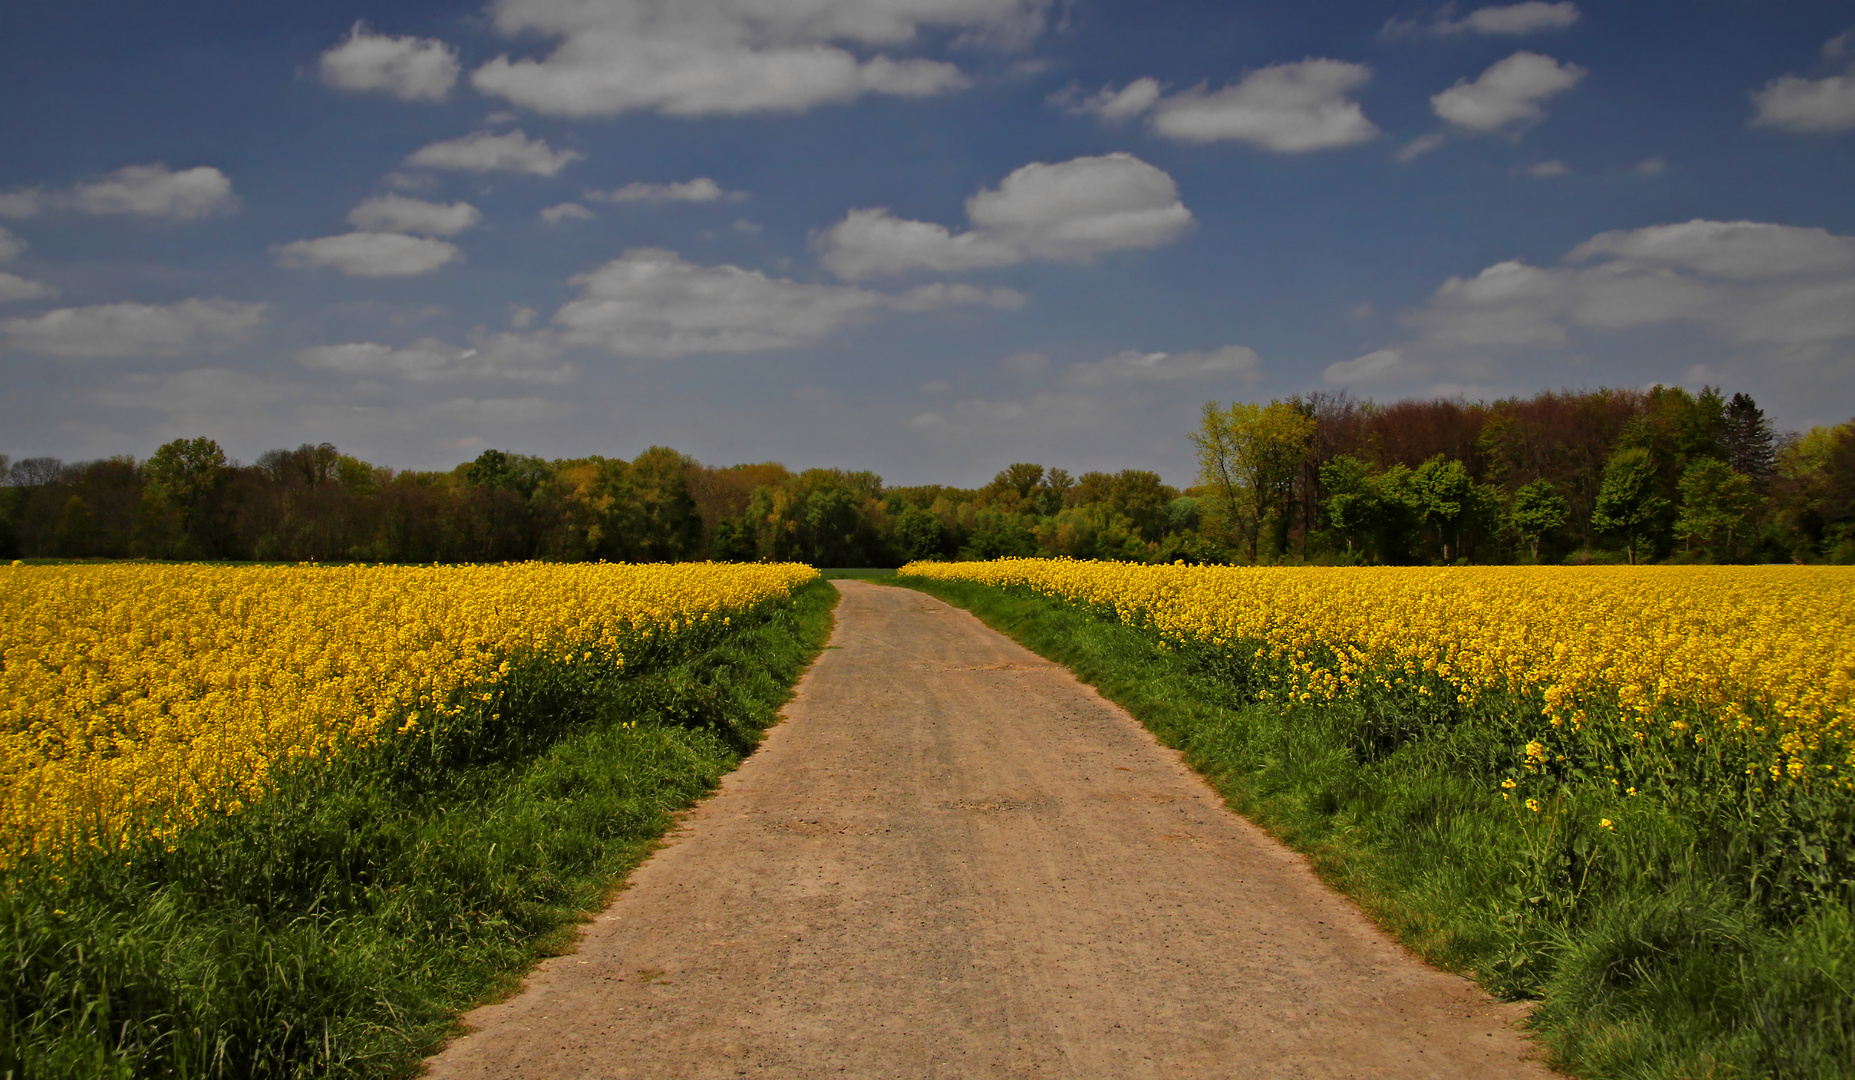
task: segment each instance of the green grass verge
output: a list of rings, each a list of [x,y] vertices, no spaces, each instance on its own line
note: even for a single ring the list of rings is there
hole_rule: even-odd
[[[1289,708],[1254,701],[1238,668],[1204,652],[1161,648],[1155,635],[1052,600],[966,583],[904,577],[896,582],[957,604],[1041,655],[1065,665],[1129,711],[1205,776],[1236,809],[1309,856],[1317,871],[1412,948],[1439,965],[1473,975],[1503,997],[1539,999],[1532,1023],[1560,1068],[1586,1078],[1848,1078],[1855,1068],[1855,881],[1780,894],[1741,865],[1792,865],[1846,865],[1847,853],[1810,848],[1823,840],[1784,835],[1771,824],[1669,801],[1629,800],[1613,832],[1571,828],[1543,836],[1542,821],[1495,794],[1514,767],[1507,731],[1386,714],[1361,701]],[[1589,814],[1565,812],[1556,820],[1597,822],[1596,803]],[[1847,806],[1832,815],[1847,832]]]
[[[802,587],[791,604],[770,605],[692,655],[667,657],[611,677],[558,665],[518,664],[495,706],[435,738],[410,738],[296,770],[278,778],[273,794],[245,813],[191,829],[174,843],[14,868],[0,897],[0,1078],[404,1076],[452,1031],[459,1011],[512,988],[535,960],[570,946],[578,922],[601,906],[669,824],[748,754],[828,635],[837,591],[821,581]]]

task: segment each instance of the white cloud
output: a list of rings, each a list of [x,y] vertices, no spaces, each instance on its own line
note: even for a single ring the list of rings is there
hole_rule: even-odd
[[[368,232],[391,232],[414,233],[435,236],[453,236],[481,223],[481,214],[473,205],[460,201],[445,205],[399,195],[387,195],[369,199],[355,207],[346,220],[358,229]]]
[[[80,211],[98,215],[123,214],[189,220],[233,210],[238,206],[229,179],[216,168],[202,166],[175,172],[162,163],[124,167],[96,182],[75,187],[69,197],[70,204]]]
[[[0,192],[0,217],[13,218],[27,218],[35,216],[43,209],[46,200],[42,191],[37,188]]]
[[[1394,348],[1375,351],[1352,360],[1330,364],[1323,370],[1323,380],[1329,384],[1368,384],[1389,381],[1417,374],[1405,361],[1402,351]]]
[[[1667,169],[1666,161],[1657,155],[1642,160],[1632,167],[1631,171],[1637,175],[1648,176],[1658,176],[1663,174]]]
[[[1539,178],[1558,177],[1568,175],[1572,170],[1562,161],[1553,159],[1535,163],[1526,167],[1523,171],[1527,176]]]
[[[481,330],[473,333],[469,347],[459,347],[428,337],[402,348],[375,343],[353,343],[307,348],[296,355],[297,362],[312,368],[367,378],[397,377],[410,382],[453,382],[463,380],[493,380],[565,383],[575,376],[574,368],[559,361],[560,349],[547,334],[488,333]]]
[[[1561,64],[1547,56],[1522,50],[1491,66],[1472,82],[1466,79],[1430,98],[1434,112],[1446,121],[1475,132],[1490,132],[1538,121],[1545,116],[1540,101],[1574,87],[1587,72],[1576,64]]]
[[[1050,96],[1047,100],[1072,115],[1092,114],[1111,122],[1129,119],[1142,113],[1159,102],[1162,92],[1161,84],[1153,78],[1147,77],[1135,80],[1119,90],[1106,87],[1084,98],[1075,84]]]
[[[709,177],[699,177],[689,181],[658,184],[636,182],[608,192],[586,191],[585,198],[594,201],[627,202],[711,202],[720,200],[739,201],[746,199],[745,193],[727,191]]]
[[[1472,278],[1450,277],[1421,308],[1401,319],[1418,334],[1414,340],[1328,367],[1328,382],[1382,382],[1427,373],[1480,374],[1499,357],[1517,350],[1559,350],[1571,344],[1573,333],[1594,334],[1650,328],[1696,327],[1750,360],[1795,364],[1846,363],[1855,357],[1855,239],[1820,229],[1758,223],[1697,221],[1601,233],[1576,246],[1558,266],[1536,267],[1515,259],[1491,265]]]
[[[57,290],[48,285],[9,273],[0,272],[0,303],[52,298],[57,295]],[[15,258],[26,249],[27,244],[4,228],[0,228],[0,264]]]
[[[32,317],[0,320],[0,347],[13,351],[76,359],[179,356],[203,352],[222,352],[251,340],[263,327],[266,304],[190,299],[166,306],[124,303],[57,309]]]
[[[14,302],[52,298],[58,295],[58,290],[48,285],[5,272],[0,272],[0,302]]]
[[[1237,140],[1282,153],[1298,153],[1353,145],[1375,139],[1380,131],[1346,95],[1370,80],[1368,66],[1328,59],[1311,59],[1262,68],[1248,74],[1240,83],[1209,94],[1201,87],[1168,97],[1157,104],[1152,121],[1153,130],[1164,136],[1185,141]]]
[[[1393,19],[1386,24],[1385,33],[1388,37],[1477,35],[1486,36],[1524,36],[1543,31],[1568,28],[1580,21],[1581,14],[1574,3],[1528,0],[1516,4],[1481,8],[1458,20],[1449,18],[1449,5],[1426,25],[1415,19]]]
[[[442,101],[457,79],[460,68],[454,49],[440,41],[406,36],[396,37],[368,33],[358,21],[351,29],[348,37],[322,55],[320,63],[321,76],[328,85],[350,91],[385,91],[405,100]]]
[[[1751,95],[1758,109],[1752,124],[1801,133],[1833,133],[1855,129],[1855,73],[1812,80],[1793,75],[1779,77]]]
[[[1003,310],[1015,310],[1023,307],[1027,301],[1023,294],[1008,288],[985,288],[959,283],[931,283],[912,288],[888,297],[888,306],[893,310],[903,312],[922,312],[952,306],[977,306]]]
[[[444,241],[392,233],[355,232],[336,236],[291,242],[276,249],[278,261],[282,266],[332,268],[350,276],[371,277],[414,275],[431,271],[463,257],[457,246]]]
[[[78,184],[68,191],[48,193],[38,187],[0,193],[0,217],[28,218],[49,210],[70,209],[96,215],[126,214],[181,220],[192,220],[237,210],[238,202],[229,179],[216,168],[201,166],[175,172],[162,162],[123,167],[94,182]]]
[[[506,171],[553,177],[569,164],[584,158],[584,154],[569,150],[553,151],[544,140],[529,140],[520,129],[501,134],[484,131],[455,139],[431,144],[416,151],[406,159],[408,165],[469,171]]]
[[[1825,230],[1747,222],[1718,222],[1698,219],[1684,223],[1601,233],[1575,247],[1567,257],[1570,262],[1586,262],[1606,256],[1637,264],[1689,270],[1711,277],[1744,281],[1855,275],[1855,238],[1834,235]]]
[[[1443,146],[1447,137],[1440,133],[1429,133],[1412,139],[1397,151],[1393,158],[1400,162],[1406,163]]]
[[[1261,359],[1253,349],[1245,346],[1227,346],[1211,351],[1178,353],[1125,351],[1099,361],[1077,363],[1070,368],[1066,377],[1075,384],[1087,387],[1101,387],[1127,382],[1172,382],[1226,379],[1253,382],[1261,376]]]
[[[862,60],[839,43],[864,47],[909,46],[926,27],[961,31],[961,44],[1016,46],[1040,33],[1048,0],[843,0],[796,3],[751,3],[740,0],[613,0],[595,5],[578,0],[496,0],[492,7],[496,27],[506,35],[539,34],[560,40],[553,52],[541,60],[500,57],[478,68],[471,78],[477,89],[544,113],[585,116],[648,110],[675,115],[730,114],[801,111],[822,104],[847,102],[869,93],[924,97],[960,89],[971,82],[954,64],[921,58],[896,59],[882,53]]]
[[[1010,264],[1031,258],[1083,263],[1106,251],[1157,246],[1179,237],[1194,221],[1180,198],[1170,175],[1128,154],[1119,153],[1052,164],[1034,163],[1015,170],[996,188],[979,191],[966,202],[971,230],[956,235],[940,224],[899,219],[885,209],[854,210],[819,238],[825,266],[842,279],[853,280],[920,269],[945,273]]]
[[[634,249],[594,271],[570,280],[582,289],[580,296],[563,306],[553,317],[565,343],[600,346],[615,353],[652,358],[666,358],[695,353],[742,352],[782,349],[814,343],[843,328],[895,311],[919,311],[956,304],[1010,306],[1023,303],[1020,295],[1007,290],[982,290],[967,286],[932,285],[893,296],[856,287],[800,283],[729,265],[710,267],[699,266],[666,249]]]
[[[1528,0],[1517,4],[1484,8],[1472,12],[1463,22],[1468,31],[1483,35],[1521,36],[1544,30],[1568,28],[1580,20],[1580,12],[1573,2],[1544,2],[1540,0]]]
[[[572,202],[567,202],[543,208],[538,215],[549,224],[557,224],[565,220],[582,220],[591,219],[596,216],[591,210],[580,204]]]

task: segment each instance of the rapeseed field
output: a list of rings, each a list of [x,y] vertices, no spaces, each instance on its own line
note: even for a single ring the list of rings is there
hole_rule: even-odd
[[[1692,567],[1246,568],[1009,559],[986,563],[913,563],[900,574],[1022,589],[1092,608],[1180,645],[1247,650],[1263,677],[1256,696],[1290,704],[1337,700],[1372,692],[1451,697],[1464,706],[1497,692],[1533,765],[1562,763],[1579,747],[1602,759],[1613,744],[1703,753],[1722,744],[1758,747],[1762,783],[1855,787],[1855,569],[1836,567]],[[1515,704],[1524,699],[1538,706],[1526,715]]]
[[[736,618],[816,577],[815,570],[798,564],[527,565],[333,566],[82,565],[0,567],[0,859],[127,843],[147,833],[170,834],[210,815],[238,812],[264,796],[267,776],[281,763],[366,745],[386,733],[439,729],[470,707],[492,710],[513,662],[616,667],[709,644]]]

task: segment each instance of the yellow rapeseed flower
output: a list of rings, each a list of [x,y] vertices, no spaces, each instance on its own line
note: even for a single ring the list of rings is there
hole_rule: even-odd
[[[488,703],[516,654],[623,665],[625,653],[656,646],[716,615],[738,614],[780,597],[816,575],[806,566],[723,564],[259,567],[112,565],[34,567],[15,564],[0,570],[0,863],[27,851],[61,850],[72,843],[120,841],[137,821],[165,831],[260,799],[273,764],[369,741],[384,730],[430,729],[475,702]]]

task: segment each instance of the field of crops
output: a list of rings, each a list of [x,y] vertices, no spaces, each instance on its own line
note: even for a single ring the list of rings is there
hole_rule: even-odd
[[[368,744],[385,733],[440,728],[468,707],[493,709],[511,664],[530,659],[620,669],[642,657],[700,647],[723,632],[732,618],[791,592],[817,574],[804,565],[588,565],[257,567],[110,565],[36,567],[0,567],[0,860],[93,845],[114,846],[147,832],[168,833],[213,814],[235,812],[264,795],[266,776],[277,763]]]
[[[1597,1077],[1847,1077],[1855,1046],[1855,570],[1838,567],[1264,568],[1157,566],[1051,560],[1004,560],[990,563],[910,563],[899,581],[962,605],[1093,683],[1182,753],[1235,807],[1302,851],[1325,876],[1426,957],[1472,975],[1500,996],[1538,1000],[1530,1025],[1570,1075]]]
[[[1004,559],[989,563],[911,563],[901,574],[1023,589],[1111,613],[1121,621],[1151,628],[1171,643],[1250,650],[1263,682],[1260,698],[1306,703],[1387,691],[1452,697],[1463,706],[1500,691],[1503,703],[1537,701],[1536,714],[1508,716],[1531,764],[1564,763],[1579,755],[1614,769],[1617,748],[1647,747],[1705,753],[1725,743],[1753,751],[1764,782],[1855,788],[1855,569],[1834,567],[1358,568],[1228,568]]]

